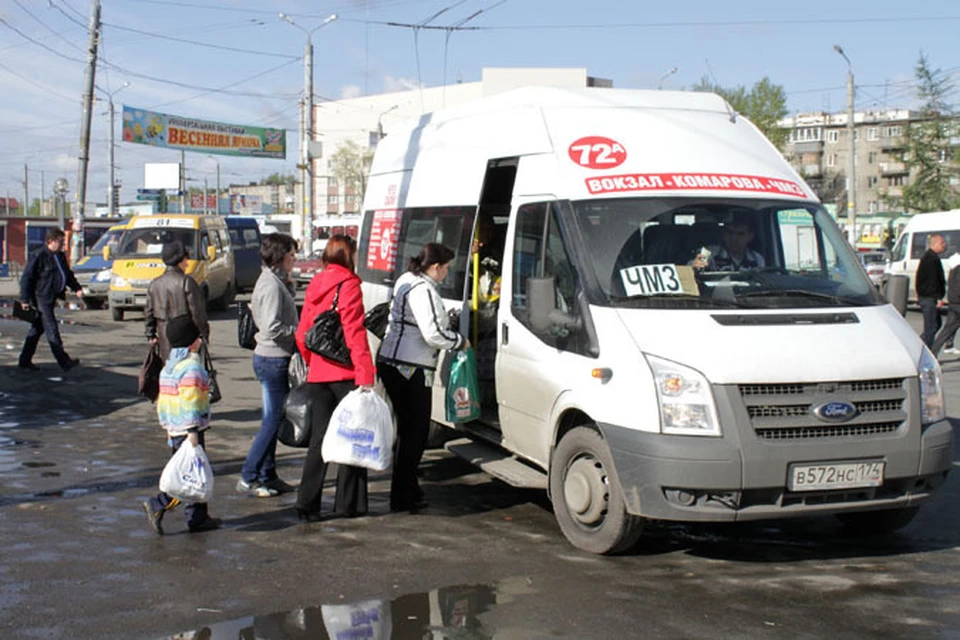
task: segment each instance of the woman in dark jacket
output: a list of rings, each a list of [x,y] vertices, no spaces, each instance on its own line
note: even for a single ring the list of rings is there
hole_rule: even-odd
[[[391,486],[390,507],[392,511],[420,510],[427,505],[417,479],[416,472],[426,446],[429,431],[433,380],[440,349],[457,350],[469,347],[469,341],[451,327],[437,286],[446,278],[454,252],[441,244],[429,243],[410,261],[409,270],[398,279],[395,285],[388,328],[379,352],[378,372],[393,405],[397,423],[397,447]]]
[[[364,312],[359,278],[354,272],[357,248],[356,241],[348,236],[337,234],[329,239],[321,258],[322,270],[313,277],[305,293],[304,305],[296,335],[297,345],[308,368],[309,399],[312,409],[312,420],[309,446],[305,460],[296,505],[297,513],[301,520],[314,521],[320,518],[323,483],[327,467],[321,453],[323,437],[333,411],[342,398],[357,387],[373,389],[375,373],[363,324]],[[340,365],[306,349],[304,342],[305,336],[319,314],[331,308],[336,295],[346,346],[350,352],[351,365]],[[334,512],[349,517],[364,515],[367,511],[367,469],[339,464]]]

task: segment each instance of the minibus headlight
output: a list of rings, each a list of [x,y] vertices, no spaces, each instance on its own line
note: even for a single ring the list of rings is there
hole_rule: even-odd
[[[119,275],[113,275],[111,281],[111,286],[118,288],[124,288],[129,286],[128,281],[123,277]]]
[[[715,405],[709,383],[703,375],[691,368],[672,362],[648,355],[647,359],[653,371],[659,405],[662,433],[672,435],[712,436],[718,438],[721,434]]]
[[[94,276],[93,281],[98,282],[107,282],[111,281],[112,273],[111,269],[103,269]]]
[[[945,405],[942,381],[942,373],[938,362],[929,349],[924,345],[919,362],[918,369],[920,385],[921,413],[921,424],[928,424],[945,419]]]

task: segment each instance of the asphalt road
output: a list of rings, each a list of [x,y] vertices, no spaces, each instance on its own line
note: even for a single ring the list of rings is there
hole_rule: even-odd
[[[576,551],[561,536],[544,493],[510,488],[440,450],[429,451],[421,471],[431,507],[419,515],[389,513],[386,474],[371,474],[371,516],[300,525],[292,512],[293,495],[261,500],[234,493],[241,463],[259,423],[260,394],[247,352],[236,347],[234,311],[214,316],[212,348],[225,394],[208,437],[208,450],[218,478],[211,512],[225,520],[222,530],[187,535],[179,512],[167,517],[162,539],[151,531],[138,504],[153,493],[168,454],[152,405],[135,398],[136,376],[145,349],[139,316],[114,324],[106,311],[61,311],[66,345],[83,365],[63,376],[43,343],[37,355],[38,372],[22,372],[15,361],[27,325],[0,317],[0,635],[5,638],[471,638],[960,638],[960,473],[955,472],[937,498],[904,531],[887,539],[867,540],[846,537],[832,519],[721,526],[650,525],[638,548],[625,556],[607,558]],[[944,363],[949,414],[960,418],[960,359]],[[302,452],[280,447],[280,474],[290,482],[298,482]]]

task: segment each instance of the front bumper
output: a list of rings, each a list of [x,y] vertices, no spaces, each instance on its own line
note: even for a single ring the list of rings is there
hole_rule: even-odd
[[[609,424],[599,424],[613,455],[629,513],[660,519],[682,521],[738,521],[916,506],[930,499],[945,480],[953,461],[954,436],[951,424],[946,419],[921,429],[917,412],[907,409],[907,417],[895,432],[874,435],[775,440],[759,438],[735,385],[715,388],[723,434],[720,438],[670,436],[633,430]],[[787,484],[790,464],[855,460],[884,460],[884,483],[877,487],[810,492],[789,490]],[[916,379],[903,381],[908,398],[919,398]]]
[[[147,294],[146,290],[116,290],[110,289],[108,296],[110,307],[114,309],[133,310],[144,310],[146,303]]]

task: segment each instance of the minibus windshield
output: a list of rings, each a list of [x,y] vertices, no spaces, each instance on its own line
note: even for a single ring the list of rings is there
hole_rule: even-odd
[[[830,215],[818,204],[787,201],[710,198],[626,198],[573,201],[574,216],[585,245],[585,254],[607,303],[613,306],[667,308],[754,308],[763,309],[862,306],[885,304]]]
[[[118,257],[133,258],[160,257],[164,243],[178,241],[182,242],[191,259],[199,259],[200,257],[197,251],[197,231],[193,229],[161,227],[156,228],[149,227],[129,229],[125,232],[121,240],[117,255]]]
[[[107,230],[97,241],[92,248],[86,252],[91,255],[101,253],[104,247],[111,245],[115,246],[118,242],[123,233],[123,229],[115,229],[111,230]]]

